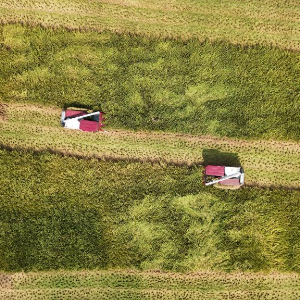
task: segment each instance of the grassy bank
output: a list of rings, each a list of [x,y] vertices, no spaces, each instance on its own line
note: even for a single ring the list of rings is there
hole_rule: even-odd
[[[2,27],[3,37],[0,49],[0,101],[11,102],[29,102],[37,104],[60,106],[74,104],[91,107],[101,107],[107,114],[107,122],[110,127],[130,129],[156,130],[248,138],[265,138],[299,140],[300,125],[299,121],[299,53],[257,46],[245,48],[224,43],[165,41],[160,39],[126,35],[70,32],[63,30],[44,29],[11,25]]]
[[[201,186],[201,170],[196,168],[154,165],[148,163],[102,162],[62,157],[45,153],[38,155],[30,153],[0,151],[0,162],[1,166],[0,183],[1,188],[0,203],[0,269],[8,271],[19,270],[30,270],[94,268],[125,268],[160,269],[176,271],[199,270],[242,270],[257,271],[266,270],[289,271],[299,271],[299,241],[297,237],[299,230],[299,192],[248,188],[236,191],[225,191]]]
[[[76,0],[52,0],[48,1],[38,0],[2,0],[0,4],[0,22],[5,23],[24,23],[32,25],[40,24],[47,27],[77,29],[102,31],[108,29],[119,33],[124,32],[138,33],[147,36],[172,37],[182,39],[194,38],[201,40],[208,38],[212,40],[224,40],[238,44],[264,44],[297,50],[300,50],[299,23],[300,4],[294,0],[279,0],[275,1],[267,0],[260,1],[254,0],[247,1],[229,0],[223,1],[213,0],[209,1],[177,0],[160,1],[156,0],[125,1],[115,0],[88,1]]]
[[[300,160],[300,145],[294,142],[252,141],[204,136],[195,136],[179,134],[115,131],[109,128],[107,133],[90,133],[66,130],[60,126],[60,119],[61,109],[28,105],[11,104],[2,108],[2,120],[0,120],[0,146],[16,149],[29,149],[37,151],[49,150],[66,155],[90,158],[95,158],[115,160],[125,160],[145,162],[155,162],[172,163],[180,165],[211,164],[222,165],[243,166],[246,173],[246,185],[273,186],[291,188],[300,188],[299,176]]]
[[[176,274],[160,272],[139,272],[132,270],[110,270],[108,271],[92,271],[72,272],[68,271],[28,273],[17,273],[8,275],[0,274],[0,299],[29,299],[33,300],[40,299],[151,299],[207,299],[211,300],[232,299],[274,299],[298,299],[300,293],[299,288],[300,278],[296,273],[284,274],[277,273],[271,274],[251,274],[235,273],[231,274],[207,272],[185,274]]]

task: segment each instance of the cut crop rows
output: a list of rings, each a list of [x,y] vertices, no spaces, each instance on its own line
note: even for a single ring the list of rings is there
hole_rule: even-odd
[[[41,299],[152,299],[206,299],[210,300],[233,299],[258,299],[262,300],[291,299],[298,299],[300,295],[299,287],[300,281],[298,274],[253,274],[235,273],[231,274],[207,272],[183,274],[178,274],[159,272],[140,272],[133,270],[95,271],[70,272],[66,271],[30,273],[17,273],[0,277],[0,300],[15,299],[21,300],[26,299],[34,300]],[[2,285],[1,279],[7,277],[10,282],[10,287],[8,288],[6,282]]]
[[[138,2],[113,0],[91,1],[66,0],[62,1],[53,0],[49,1],[37,0],[2,0],[0,6],[0,22],[5,23],[18,23],[44,26],[54,28],[64,27],[70,29],[103,31],[108,29],[118,33],[128,32],[141,34],[147,36],[157,36],[166,38],[189,39],[194,38],[202,41],[208,38],[212,40],[225,40],[235,44],[252,45],[258,44],[270,45],[297,50],[300,48],[299,27],[299,19],[300,7],[298,2],[293,0],[285,1],[281,0],[277,1],[266,0],[260,1],[254,0],[243,2],[236,0],[219,1],[215,0],[207,2],[203,0],[199,1],[186,0],[152,1],[143,0]]]

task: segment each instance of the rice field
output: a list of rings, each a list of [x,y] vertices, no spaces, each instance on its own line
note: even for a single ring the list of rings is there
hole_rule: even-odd
[[[91,299],[238,299],[292,300],[300,299],[300,224],[300,145],[299,100],[300,1],[291,0],[224,0],[166,0],[0,0],[0,271],[0,300]],[[107,111],[106,132],[92,133],[66,130],[60,126],[60,113],[63,106],[79,106]],[[246,186],[238,190],[222,190],[202,185],[203,167],[207,164],[244,166]]]
[[[236,0],[216,1],[170,0],[166,1],[150,0],[135,1],[127,0],[123,1],[117,0],[88,1],[72,0],[52,0],[48,1],[38,0],[2,0],[0,4],[0,20],[2,24],[13,23],[19,23],[33,25],[41,25],[45,27],[58,28],[62,27],[70,29],[91,30],[99,31],[108,30],[118,33],[130,32],[132,34],[140,34],[146,36],[152,36],[185,40],[190,39],[220,41],[227,41],[234,44],[249,45],[268,45],[295,50],[299,50],[300,44],[299,27],[300,4],[296,0],[279,0],[275,1],[267,0],[260,1],[254,0],[243,2]]]
[[[299,275],[294,273],[288,274],[281,274],[275,273],[271,274],[225,273],[204,272],[200,273],[179,274],[160,272],[141,272],[134,270],[120,270],[92,271],[88,270],[79,272],[73,271],[15,273],[7,275],[0,275],[0,300],[13,299],[28,299],[32,300],[43,299],[162,299],[207,299],[211,300],[232,299],[255,299],[266,300],[287,299],[291,300],[299,299],[300,295],[299,287],[300,283]]]

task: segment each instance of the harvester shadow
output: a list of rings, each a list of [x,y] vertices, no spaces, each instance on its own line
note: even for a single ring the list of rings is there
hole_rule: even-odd
[[[228,166],[235,167],[241,167],[241,165],[239,157],[237,153],[225,152],[221,152],[217,149],[203,149],[202,153],[203,161],[203,166],[212,165]]]
[[[70,102],[66,103],[63,105],[63,109],[66,109],[72,107],[80,109],[93,110],[98,110],[102,111],[99,105],[91,105],[83,104],[79,102],[73,101],[75,102]]]
[[[1,119],[4,120],[7,118],[7,112],[6,107],[7,109],[7,104],[1,104],[0,102],[0,121]]]

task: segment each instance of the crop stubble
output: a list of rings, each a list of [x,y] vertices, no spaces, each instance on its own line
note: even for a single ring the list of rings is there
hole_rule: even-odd
[[[0,287],[0,299],[7,299],[7,297],[13,297],[13,299],[50,299],[59,297],[65,299],[104,299],[134,299],[138,298],[149,299],[168,299],[176,297],[178,299],[220,299],[296,299],[300,296],[298,288],[299,286],[299,275],[291,273],[287,274],[274,273],[272,274],[256,274],[234,273],[230,274],[222,273],[205,272],[201,273],[179,274],[159,272],[140,272],[133,270],[109,270],[107,271],[66,271],[30,273],[15,273],[11,275],[12,286],[8,288]]]

